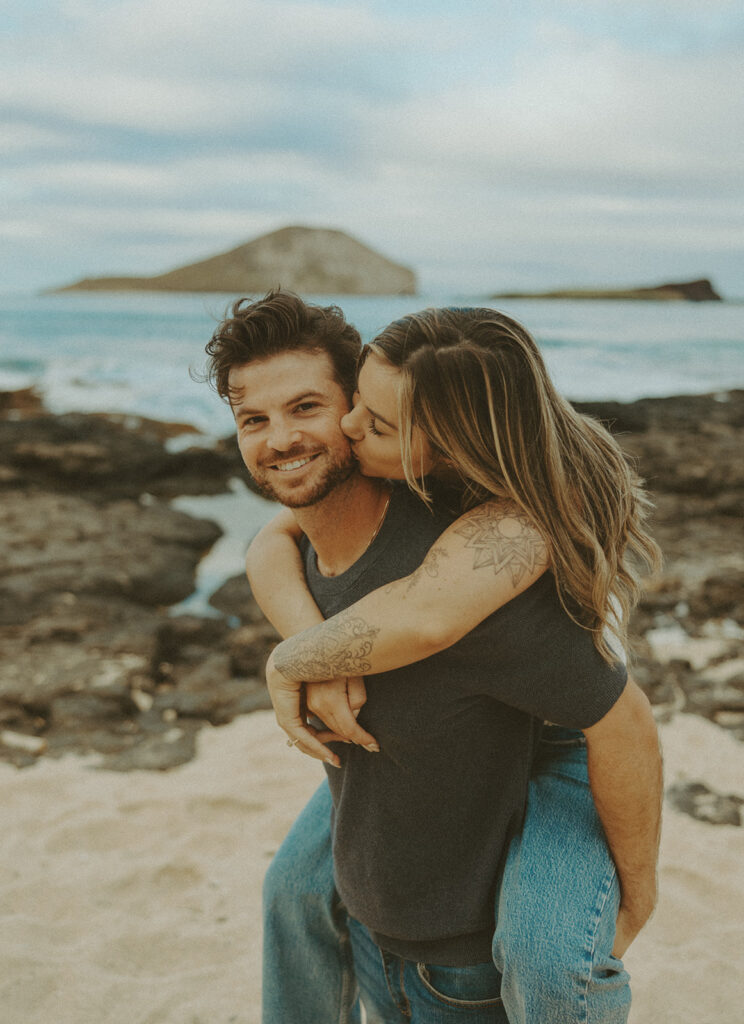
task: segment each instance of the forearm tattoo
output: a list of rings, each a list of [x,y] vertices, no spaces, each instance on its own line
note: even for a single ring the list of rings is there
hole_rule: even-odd
[[[365,622],[363,618],[350,612],[342,612],[327,621],[283,642],[275,651],[274,660],[275,667],[287,679],[294,682],[324,681],[343,676],[360,675],[371,670],[368,659],[380,629]]]
[[[547,545],[527,516],[518,507],[511,505],[505,510],[504,506],[485,505],[474,509],[463,518],[462,522],[454,527],[454,532],[466,539],[466,546],[474,551],[473,569],[492,566],[496,575],[504,571],[509,572],[513,586],[518,586],[525,576],[550,565]]]

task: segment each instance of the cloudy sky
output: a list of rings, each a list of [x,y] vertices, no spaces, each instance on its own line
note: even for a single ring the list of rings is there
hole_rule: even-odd
[[[744,296],[744,92],[741,81],[744,52],[744,16],[740,3],[726,0],[509,0],[455,4],[429,0],[351,0],[347,3],[259,0],[0,0],[0,196],[0,291],[58,285],[86,275],[156,273],[211,255],[290,223],[340,228],[417,271],[422,292],[449,289],[465,292],[596,283],[638,283],[709,274],[728,296]]]

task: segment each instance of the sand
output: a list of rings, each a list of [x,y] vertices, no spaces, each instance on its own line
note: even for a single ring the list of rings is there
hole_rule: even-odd
[[[286,747],[270,711],[202,732],[198,758],[171,773],[108,773],[74,757],[20,771],[0,764],[2,823],[0,866],[0,1021],[4,1024],[257,1024],[260,1020],[260,885],[265,868],[293,818],[322,776],[322,767]],[[707,825],[667,807],[661,853],[661,901],[653,919],[626,956],[634,987],[633,1024],[740,1024],[744,992],[740,959],[744,938],[744,828]],[[677,779],[701,780],[720,792],[742,794],[744,787],[744,747],[715,726],[697,717],[680,715],[661,729],[668,783]]]

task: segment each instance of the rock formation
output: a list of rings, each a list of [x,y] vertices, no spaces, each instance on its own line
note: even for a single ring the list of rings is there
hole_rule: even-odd
[[[132,290],[205,292],[225,292],[237,295],[256,295],[278,286],[304,295],[367,294],[415,294],[416,280],[413,271],[388,259],[341,231],[306,227],[287,227],[251,241],[225,253],[151,277],[113,277],[89,278],[56,290],[104,290],[109,291]]]
[[[194,519],[172,509],[166,500],[177,494],[226,491],[230,478],[241,473],[233,437],[216,448],[167,453],[162,440],[178,427],[127,417],[47,414],[28,393],[0,397],[0,534],[6,542],[0,545],[0,758],[22,765],[70,751],[96,753],[103,767],[165,769],[193,757],[196,731],[205,723],[218,724],[270,704],[262,676],[264,660],[277,637],[256,606],[243,573],[224,583],[210,600],[219,617],[169,616],[168,608],[192,593],[197,563],[221,532],[214,523]],[[744,390],[725,394],[649,399],[631,403],[580,403],[577,408],[606,422],[637,462],[656,502],[652,529],[666,556],[663,572],[649,588],[631,623],[638,646],[632,672],[662,716],[679,710],[704,716],[744,739],[744,465],[740,459],[744,434]],[[730,801],[716,811],[727,821],[733,814]],[[698,812],[709,797],[693,792]]]
[[[687,282],[667,283],[655,286],[615,289],[565,289],[541,292],[512,292],[493,295],[492,299],[524,299],[529,298],[542,299],[611,300],[678,301],[700,302],[705,301],[722,301],[721,295],[717,293],[709,279],[701,279]]]

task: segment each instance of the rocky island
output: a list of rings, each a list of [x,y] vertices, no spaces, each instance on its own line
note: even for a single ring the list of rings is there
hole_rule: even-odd
[[[390,260],[341,231],[297,226],[287,227],[260,237],[222,254],[151,277],[135,277],[131,276],[87,278],[54,291],[58,292],[73,291],[124,291],[225,292],[235,294],[260,294],[278,286],[303,294],[413,295],[417,289],[414,271]]]
[[[514,292],[494,294],[491,298],[496,299],[559,299],[584,300],[677,301],[699,302],[722,301],[722,297],[715,289],[708,278],[684,282],[666,283],[655,286],[607,289],[564,289],[541,292]]]
[[[192,759],[197,731],[206,723],[217,725],[270,704],[262,676],[264,659],[278,637],[257,608],[241,570],[211,597],[215,617],[170,614],[169,609],[193,592],[198,562],[221,533],[218,525],[177,512],[169,503],[176,495],[222,493],[236,475],[249,483],[232,437],[213,448],[168,452],[163,440],[184,427],[131,417],[48,413],[30,391],[0,394],[0,532],[6,540],[0,551],[0,757],[21,766],[72,751],[94,755],[102,767],[115,770],[168,768]],[[744,740],[744,466],[740,457],[744,435],[744,390],[725,394],[579,404],[578,408],[609,423],[646,478],[657,505],[652,529],[665,552],[665,569],[649,588],[632,624],[638,650],[633,671],[662,717],[680,710],[702,715]],[[714,803],[709,794],[681,793],[701,813],[739,816],[739,809]]]

